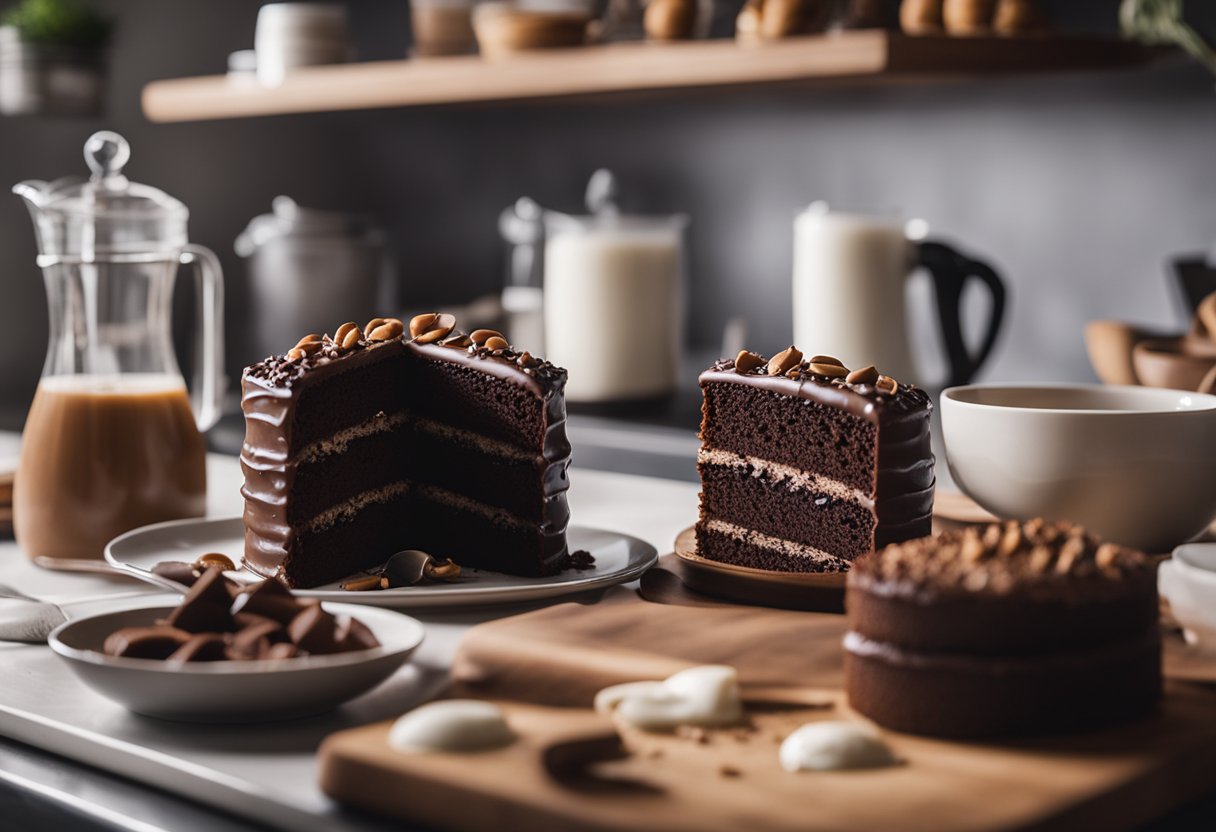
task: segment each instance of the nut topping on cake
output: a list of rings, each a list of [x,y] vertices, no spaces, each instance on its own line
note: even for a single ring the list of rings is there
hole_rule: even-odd
[[[435,343],[447,337],[453,330],[456,324],[455,317],[450,314],[427,313],[416,317],[411,320],[411,329],[412,339],[415,343],[422,344]],[[415,329],[420,330],[418,334],[413,334]]]
[[[411,338],[416,338],[434,328],[438,322],[439,316],[437,313],[425,313],[414,316],[409,323],[409,331]]]
[[[831,378],[843,378],[848,376],[849,372],[847,368],[837,364],[833,364],[813,362],[809,364],[807,369],[811,374]]]
[[[483,328],[475,330],[469,336],[473,344],[480,346],[486,345],[492,338],[503,338],[502,334],[496,330]]]
[[[778,376],[783,375],[789,370],[799,364],[802,358],[802,353],[792,345],[785,350],[772,357],[768,363],[767,368],[767,374],[771,376]]]
[[[762,366],[766,363],[762,357],[756,353],[745,350],[741,350],[735,358],[735,371],[741,374],[747,374],[752,372]]]
[[[942,589],[955,588],[975,591],[1010,592],[1017,587],[1076,580],[1117,580],[1125,575],[1152,568],[1148,558],[1140,552],[1108,542],[1102,542],[1079,526],[1064,522],[1055,523],[1037,519],[1024,522],[1013,520],[980,528],[971,527],[889,546],[856,562],[854,569],[858,576]]]
[[[484,342],[483,347],[493,352],[501,351],[508,349],[510,345],[506,339],[500,336],[493,336]]]
[[[874,384],[879,379],[879,374],[873,364],[850,372],[846,375],[846,382],[850,384]]]
[[[352,320],[341,325],[335,332],[333,339],[334,343],[340,348],[348,351],[354,349],[361,339],[361,332],[357,324]]]
[[[884,375],[880,375],[874,385],[879,392],[889,395],[896,395],[899,389],[899,383],[892,377]]]
[[[369,323],[366,333],[367,340],[374,342],[387,341],[402,336],[404,332],[404,324],[398,319],[391,318],[387,319],[375,319],[382,321],[373,328]]]
[[[833,356],[823,355],[815,355],[809,359],[808,363],[813,364],[828,364],[842,367],[844,366],[843,362]]]

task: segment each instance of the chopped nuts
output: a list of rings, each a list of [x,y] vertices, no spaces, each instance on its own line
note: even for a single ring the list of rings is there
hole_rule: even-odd
[[[1023,541],[1021,525],[1017,520],[1010,520],[1005,523],[1002,535],[996,551],[999,556],[1004,557],[1008,557],[1014,554],[1020,547]]]
[[[496,330],[488,329],[479,329],[473,331],[470,335],[471,340],[475,345],[480,346],[485,345],[491,338],[503,338],[502,334]]]
[[[294,349],[302,351],[305,355],[310,355],[320,350],[323,345],[322,337],[314,333],[305,336],[298,341]]]
[[[1032,549],[1029,562],[1029,566],[1032,572],[1039,574],[1045,573],[1049,568],[1054,558],[1053,552],[1049,546],[1043,545],[1037,545]]]
[[[436,313],[424,313],[414,316],[411,320],[409,326],[409,330],[411,338],[416,338],[420,335],[429,331],[435,327],[440,316]]]
[[[396,319],[386,319],[381,324],[367,332],[367,340],[372,341],[386,341],[401,336],[404,332],[404,326],[400,320]]]
[[[770,376],[778,376],[783,375],[791,368],[797,365],[802,359],[802,353],[791,345],[790,347],[774,356],[769,361],[767,367],[767,374]]]
[[[808,367],[808,371],[812,374],[832,378],[846,378],[849,374],[849,370],[841,365],[815,362],[811,362]]]
[[[875,383],[879,378],[879,374],[873,364],[859,369],[854,370],[847,375],[846,382],[850,384],[856,384],[860,385],[864,384],[871,385]]]
[[[294,348],[287,352],[287,357],[289,361],[297,361],[306,357],[308,353],[306,353],[302,348]]]
[[[483,346],[492,352],[502,350],[506,350],[510,346],[506,339],[500,336],[492,336],[484,342]]]
[[[734,363],[736,372],[740,374],[747,374],[764,365],[765,363],[762,357],[756,353],[745,350],[741,350],[736,357]]]
[[[880,392],[889,395],[895,395],[898,391],[899,387],[899,383],[891,377],[884,375],[880,375],[875,383],[875,388]]]
[[[970,527],[965,530],[962,543],[961,552],[961,557],[966,561],[973,564],[978,562],[983,559],[988,552],[978,530],[973,527]]]
[[[387,319],[378,317],[372,319],[364,326],[363,331],[365,336],[370,337],[370,333],[375,329],[385,323]]]
[[[455,317],[446,313],[437,315],[434,323],[431,328],[420,334],[412,337],[414,342],[420,344],[427,344],[437,342],[449,335],[455,327]]]
[[[333,340],[340,348],[347,350],[353,349],[358,343],[361,337],[361,332],[358,326],[354,321],[343,323],[336,331]]]
[[[809,358],[809,363],[816,364],[829,364],[841,367],[844,367],[843,362],[833,356],[823,355],[816,355]]]
[[[536,364],[536,359],[528,352],[526,351],[521,353],[516,360],[517,365],[524,367],[528,367]]]

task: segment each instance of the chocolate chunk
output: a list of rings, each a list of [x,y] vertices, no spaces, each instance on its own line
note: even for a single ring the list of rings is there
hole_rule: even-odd
[[[166,619],[164,623],[192,633],[225,632],[233,630],[233,622],[229,610],[230,598],[227,586],[230,582],[224,576],[220,568],[212,566],[204,572],[186,594],[181,603]]]
[[[368,627],[360,621],[350,616],[342,616],[337,619],[337,624],[335,632],[335,640],[337,647],[337,652],[346,652],[371,649],[380,646],[380,642]]]
[[[264,619],[240,630],[233,635],[229,647],[230,657],[248,659],[254,659],[263,654],[270,644],[286,641],[289,637],[286,631],[278,622],[268,619]]]
[[[305,652],[301,651],[297,645],[290,642],[283,642],[271,645],[264,654],[258,658],[265,660],[272,660],[287,659],[307,655]]]
[[[129,627],[120,629],[110,634],[104,642],[103,651],[108,655],[120,657],[163,660],[167,658],[191,638],[189,633],[173,627],[162,625],[143,627]]]
[[[285,625],[298,615],[302,608],[301,604],[292,594],[289,588],[279,580],[271,578],[249,587],[243,587],[231,603],[230,611],[233,616],[239,613],[251,613],[269,618]]]
[[[336,652],[340,649],[336,640],[336,620],[334,616],[323,609],[318,605],[306,608],[292,620],[287,629],[292,642],[301,649],[313,654],[324,654]]]
[[[201,575],[203,570],[194,564],[176,561],[166,561],[158,563],[149,571],[153,574],[187,587],[193,586]]]
[[[174,662],[201,662],[218,661],[226,659],[226,645],[223,636],[215,633],[201,633],[193,636],[168,657],[167,661]]]

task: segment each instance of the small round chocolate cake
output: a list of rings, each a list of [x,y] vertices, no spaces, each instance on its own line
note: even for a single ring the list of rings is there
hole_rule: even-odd
[[[893,545],[857,560],[847,579],[846,606],[850,630],[844,640],[846,685],[851,707],[884,726],[911,733],[960,738],[1033,735],[1081,730],[1133,718],[1151,710],[1161,694],[1161,652],[1155,567],[1142,553],[1095,539],[1078,526],[1034,520],[969,528]]]

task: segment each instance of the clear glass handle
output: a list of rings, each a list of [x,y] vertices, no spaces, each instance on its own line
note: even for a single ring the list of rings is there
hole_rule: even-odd
[[[193,380],[191,387],[191,403],[199,431],[206,431],[218,421],[222,413],[227,380],[224,374],[223,280],[221,266],[215,254],[203,246],[190,244],[183,248],[180,258],[181,264],[193,266],[196,276],[197,318]]]

